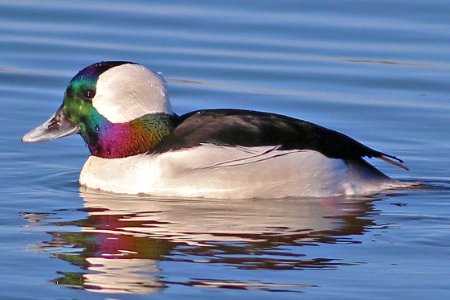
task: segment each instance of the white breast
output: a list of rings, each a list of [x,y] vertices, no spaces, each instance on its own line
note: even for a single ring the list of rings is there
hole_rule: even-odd
[[[372,193],[397,186],[399,182],[392,180],[368,164],[360,162],[346,162],[340,159],[330,159],[315,151],[282,151],[272,147],[259,147],[251,148],[227,147],[212,145],[204,145],[186,150],[181,150],[155,155],[140,155],[118,159],[104,159],[91,156],[84,166],[80,176],[80,184],[91,188],[118,193],[135,194],[142,193],[166,197],[248,198],[279,198],[293,196],[305,196],[320,197]]]

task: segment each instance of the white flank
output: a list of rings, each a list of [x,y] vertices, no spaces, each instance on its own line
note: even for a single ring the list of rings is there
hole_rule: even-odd
[[[118,159],[104,159],[91,156],[84,166],[80,176],[80,184],[92,188],[111,192],[131,194],[146,193],[154,196],[175,197],[242,198],[279,198],[292,196],[321,197],[342,195],[367,194],[398,186],[400,183],[389,178],[368,164],[359,162],[346,162],[340,159],[330,159],[318,152],[310,150],[300,151],[284,151],[271,147],[255,147],[251,148],[218,146],[208,144],[189,149],[170,152],[157,155],[140,155]]]
[[[144,66],[135,64],[124,64],[112,68],[106,71],[99,76],[96,87],[96,94],[93,100],[93,105],[97,110],[101,114],[113,123],[122,123],[130,121],[150,113],[165,113],[172,114],[170,105],[167,94],[164,80],[160,75],[145,68]]]

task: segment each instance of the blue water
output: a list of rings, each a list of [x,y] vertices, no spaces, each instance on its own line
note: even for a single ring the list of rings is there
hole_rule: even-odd
[[[446,1],[240,1],[0,1],[0,134],[2,138],[0,145],[0,299],[377,299],[442,299],[450,297],[450,97],[450,2]],[[376,161],[369,161],[396,179],[424,182],[426,188],[392,192],[366,197],[323,199],[233,200],[187,200],[124,196],[84,191],[77,184],[79,172],[89,153],[78,136],[32,146],[20,144],[20,136],[43,121],[60,105],[67,82],[79,69],[99,60],[127,60],[140,62],[166,76],[174,110],[179,113],[202,108],[244,108],[276,112],[311,121],[343,132],[372,147],[403,158],[411,170],[407,172]]]

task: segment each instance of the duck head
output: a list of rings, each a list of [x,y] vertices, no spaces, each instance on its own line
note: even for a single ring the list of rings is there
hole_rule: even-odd
[[[22,136],[22,142],[30,143],[48,141],[75,134],[81,134],[92,155],[106,158],[119,158],[147,152],[165,136],[171,132],[173,115],[168,99],[164,80],[160,75],[147,69],[141,65],[125,61],[108,61],[93,64],[85,68],[76,74],[69,83],[65,91],[63,103],[56,112],[46,122]]]

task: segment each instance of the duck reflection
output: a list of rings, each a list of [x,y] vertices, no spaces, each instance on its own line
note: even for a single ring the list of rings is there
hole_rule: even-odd
[[[55,283],[98,292],[151,294],[164,289],[166,283],[159,262],[164,261],[179,261],[197,263],[216,263],[232,265],[242,269],[279,269],[332,268],[344,263],[332,258],[309,257],[301,253],[301,246],[324,243],[356,243],[353,236],[364,233],[365,227],[373,223],[367,216],[372,210],[372,198],[286,199],[223,200],[207,199],[165,199],[104,193],[82,189],[80,193],[83,198],[87,217],[81,220],[51,223],[62,231],[51,232],[52,239],[39,247],[45,251],[52,251],[59,258],[79,267],[82,271],[75,273],[62,273]],[[33,224],[40,217],[35,214],[29,214],[25,217]],[[75,232],[63,232],[74,226],[79,230]]]

